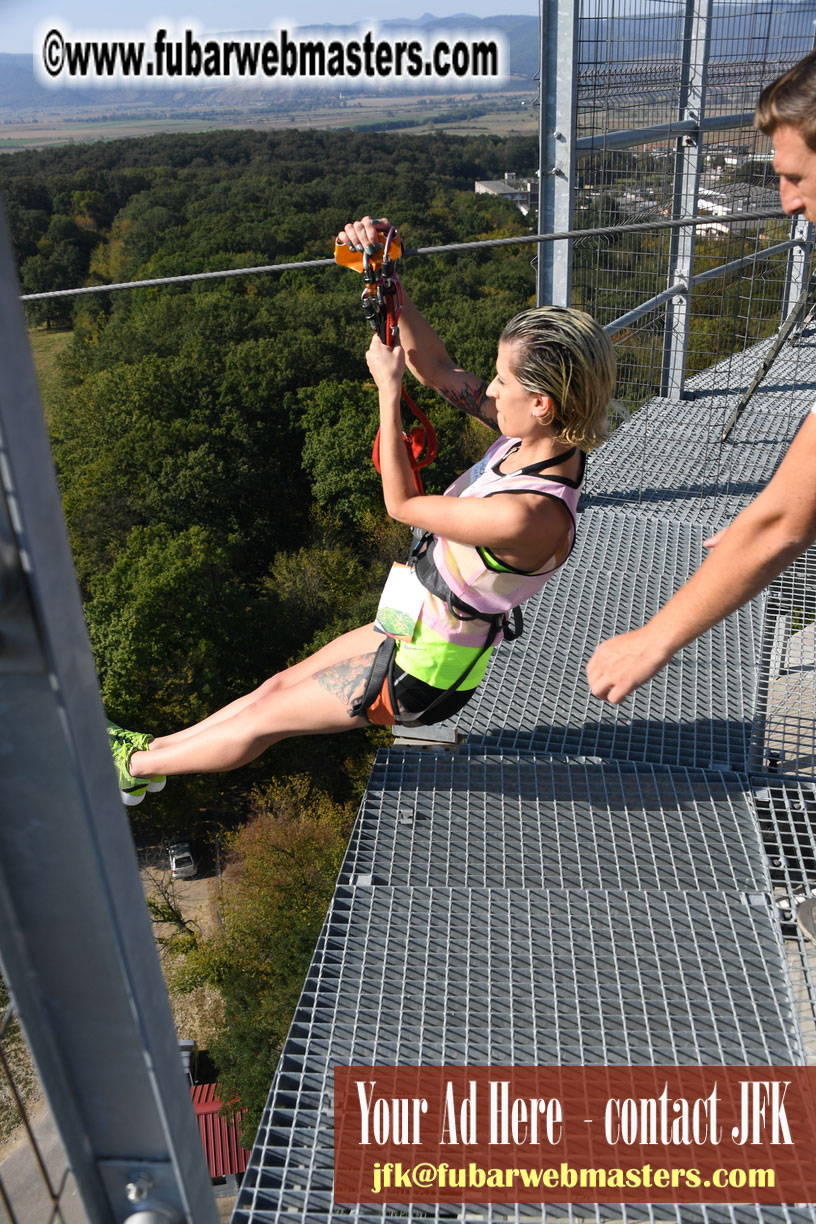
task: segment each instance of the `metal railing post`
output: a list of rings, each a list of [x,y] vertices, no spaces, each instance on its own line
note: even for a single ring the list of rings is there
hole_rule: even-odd
[[[791,239],[797,241],[797,245],[791,248],[786,270],[781,314],[782,323],[796,307],[806,286],[808,269],[813,243],[813,225],[800,215],[793,218],[791,226]]]
[[[694,128],[676,139],[672,218],[694,216],[696,212],[703,143],[702,125],[704,118],[707,68],[711,33],[712,0],[686,0],[681,77],[678,117],[681,122],[693,121]],[[690,226],[673,232],[670,245],[667,285],[686,283],[686,291],[674,297],[667,306],[661,379],[661,395],[675,400],[683,397],[689,336],[695,232]]]
[[[541,29],[540,82],[541,98],[539,122],[539,234],[571,229],[575,186],[575,152],[577,89],[577,56],[579,5],[576,0],[543,0]],[[571,305],[572,240],[558,243],[540,243],[538,247],[536,300],[538,305]]]
[[[216,1224],[215,1202],[187,1086],[128,825],[116,785],[96,676],[64,525],[4,215],[0,212],[0,563],[0,962],[73,1174],[88,1224],[121,1224],[134,1218],[162,1220],[162,1224]]]

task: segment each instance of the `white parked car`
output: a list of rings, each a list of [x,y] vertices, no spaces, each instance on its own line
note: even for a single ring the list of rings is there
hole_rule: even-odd
[[[197,864],[192,854],[189,842],[184,841],[170,845],[169,851],[171,875],[173,879],[184,879],[194,877],[197,872]]]

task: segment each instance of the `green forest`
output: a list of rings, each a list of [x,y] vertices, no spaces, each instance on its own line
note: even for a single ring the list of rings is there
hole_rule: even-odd
[[[105,708],[112,720],[157,735],[193,722],[343,632],[372,618],[388,564],[407,549],[407,532],[387,519],[370,453],[376,426],[376,396],[363,359],[370,335],[360,308],[361,277],[330,267],[53,299],[27,306],[31,327],[71,332],[47,406],[54,457]],[[24,293],[326,257],[342,224],[366,212],[395,220],[409,248],[529,233],[529,222],[512,204],[473,192],[474,179],[535,172],[535,140],[352,133],[223,131],[204,135],[164,136],[16,154],[0,159],[0,180]],[[129,814],[138,845],[186,835],[227,847],[230,858],[218,935],[203,937],[169,909],[160,916],[175,926],[176,990],[207,982],[223,996],[225,1021],[212,1046],[226,1100],[239,1096],[248,1109],[243,1142],[254,1133],[377,745],[391,742],[384,731],[285,742],[235,774],[176,780]],[[514,246],[402,260],[403,283],[463,366],[491,378],[498,336],[509,317],[535,300],[534,246]],[[622,237],[577,245],[578,305],[619,314],[656,291],[653,281],[666,262],[663,237],[636,246]],[[424,476],[427,491],[440,491],[484,449],[488,433],[420,387],[411,389],[438,429],[439,457]],[[709,364],[723,313],[720,286],[699,304],[698,365]],[[659,353],[647,323],[618,341],[626,372],[627,345]],[[654,390],[638,357],[630,398]],[[584,222],[595,225],[615,209],[602,195]],[[595,269],[600,249],[610,276],[600,289]],[[710,258],[728,259],[727,243],[718,243]]]
[[[68,528],[106,711],[118,723],[157,734],[195,721],[340,633],[372,618],[388,564],[407,549],[407,533],[387,519],[370,453],[376,427],[376,398],[363,357],[371,335],[359,305],[362,279],[348,270],[328,268],[53,300],[28,306],[31,325],[72,331],[49,404],[49,424]],[[12,155],[0,161],[0,177],[24,292],[327,257],[340,226],[364,212],[395,218],[411,246],[526,232],[515,207],[473,193],[473,180],[534,164],[535,142],[371,136],[289,132],[280,135],[222,132],[203,136],[159,137]],[[225,998],[225,1027],[212,1049],[226,1099],[238,1094],[250,1110],[243,1140],[252,1138],[375,751],[391,737],[375,731],[285,742],[236,774],[174,780],[129,814],[138,845],[188,835],[227,842],[232,863],[223,892],[223,927],[218,938],[196,938],[178,922],[178,989],[209,981]],[[406,285],[463,364],[491,377],[497,337],[508,318],[531,301],[535,279],[526,247],[414,261],[400,270]],[[415,395],[436,422],[440,454],[424,478],[428,491],[439,491],[484,448],[485,429],[419,388]]]

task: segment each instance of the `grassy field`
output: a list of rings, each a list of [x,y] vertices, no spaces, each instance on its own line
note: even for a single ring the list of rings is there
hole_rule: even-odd
[[[431,130],[462,134],[531,135],[537,131],[537,112],[531,105],[533,94],[528,86],[487,96],[468,93],[392,96],[369,95],[345,100],[327,99],[325,106],[317,104],[286,110],[279,103],[271,110],[216,112],[186,117],[181,111],[164,115],[125,113],[120,117],[97,117],[90,113],[66,117],[44,114],[22,122],[5,121],[0,129],[0,153],[48,147],[70,143],[82,143],[174,132],[202,132],[227,128],[259,130],[302,129],[332,130],[364,126],[391,128],[405,122],[407,131],[417,134]],[[476,104],[488,112],[472,118],[465,113]]]
[[[52,402],[59,386],[58,358],[70,342],[72,334],[70,331],[48,331],[43,327],[29,328],[29,333],[46,419],[50,419]]]

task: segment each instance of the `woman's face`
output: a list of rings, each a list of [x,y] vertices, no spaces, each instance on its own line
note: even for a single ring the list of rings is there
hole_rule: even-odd
[[[532,409],[543,403],[544,397],[529,392],[520,384],[513,371],[514,346],[501,341],[499,344],[496,362],[496,375],[488,387],[486,394],[493,398],[496,406],[499,428],[504,435],[515,437],[528,432],[535,414]]]

